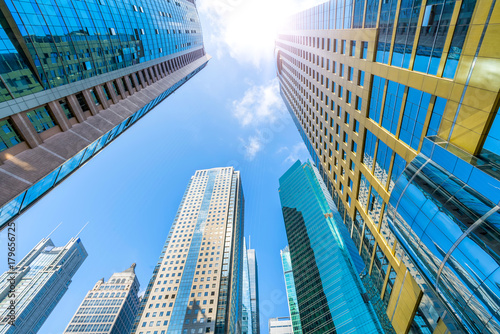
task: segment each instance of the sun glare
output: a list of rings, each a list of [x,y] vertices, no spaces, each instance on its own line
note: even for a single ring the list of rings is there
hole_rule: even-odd
[[[225,28],[221,30],[223,40],[227,43],[232,57],[258,65],[262,59],[269,59],[273,57],[275,39],[280,28],[284,24],[287,17],[304,8],[324,1],[315,0],[311,1],[289,0],[238,0],[226,2],[232,9],[226,12],[227,16],[221,19],[225,21]]]

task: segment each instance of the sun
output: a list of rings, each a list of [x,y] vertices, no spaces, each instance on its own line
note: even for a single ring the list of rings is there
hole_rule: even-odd
[[[210,13],[210,25],[216,29],[215,37],[220,45],[225,45],[231,57],[243,63],[250,63],[257,67],[264,61],[273,59],[275,40],[279,31],[289,16],[305,8],[311,7],[315,4],[325,2],[324,0],[229,0],[202,0],[203,11]]]

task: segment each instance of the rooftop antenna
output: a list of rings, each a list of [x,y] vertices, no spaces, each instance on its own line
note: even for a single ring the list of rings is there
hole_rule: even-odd
[[[62,223],[61,221],[54,229],[54,230],[47,235],[46,239],[48,239],[57,229]]]
[[[90,222],[87,222],[77,234],[74,238],[77,238],[78,236],[88,224]]]
[[[249,248],[247,249],[251,249],[251,235],[249,235]]]

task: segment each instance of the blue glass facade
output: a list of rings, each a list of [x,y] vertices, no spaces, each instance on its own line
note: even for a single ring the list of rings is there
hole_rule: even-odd
[[[205,53],[202,38],[202,33],[195,2],[190,0],[149,0],[144,2],[97,0],[80,1],[76,0],[7,0],[0,5],[0,137],[0,171],[0,183],[9,185],[0,195],[0,228],[76,169],[205,66],[209,58]],[[23,154],[23,161],[31,166],[43,162],[45,168],[33,168],[28,172],[10,163],[18,154]],[[132,95],[140,96],[138,103],[125,103]],[[142,89],[152,85],[157,87],[146,94]],[[114,112],[109,110],[112,105],[119,105]]]
[[[290,318],[292,322],[293,334],[303,334],[302,329],[300,321],[300,313],[298,307],[297,295],[293,275],[292,265],[290,256],[290,252],[288,246],[280,252],[284,275],[288,303]]]
[[[72,238],[65,246],[55,247],[51,239],[44,238],[20,261],[8,271],[0,275],[0,324],[0,334],[32,333],[36,334],[68,289],[73,277],[88,255],[80,239]],[[11,303],[14,303],[15,315],[15,327],[8,322],[11,318]],[[9,291],[15,291],[14,298]]]
[[[0,208],[0,228],[4,227],[8,222],[28,208],[34,202],[56,186],[73,172],[83,165],[122,133],[176,90],[206,66],[206,64],[204,64],[184,78],[179,81],[169,89],[161,94],[155,99],[100,137],[56,169],[39,181],[37,182]]]
[[[422,285],[428,288],[427,293],[431,296],[438,295],[438,300],[453,314],[462,320],[463,330],[473,333],[500,333],[500,210],[498,205],[500,198],[500,183],[498,179],[486,173],[463,158],[467,158],[467,154],[461,153],[461,158],[456,155],[461,152],[455,147],[453,153],[443,146],[444,142],[434,136],[434,142],[425,138],[423,150],[408,166],[396,183],[388,205],[389,226],[395,234],[405,253],[403,257],[409,267],[424,278]],[[455,323],[449,323],[448,328],[456,328]]]
[[[378,333],[383,330],[371,304],[365,296],[366,292],[358,275],[364,270],[365,266],[354,245],[342,220],[341,216],[322,181],[318,171],[309,163],[302,164],[298,160],[280,179],[280,196],[286,228],[299,311],[301,327],[304,333],[347,333],[353,331],[368,333]]]
[[[145,2],[97,0],[80,1],[74,0],[44,0],[32,1],[6,0],[6,5],[10,13],[3,9],[3,14],[10,25],[7,30],[0,28],[3,55],[0,59],[0,74],[5,90],[0,96],[0,102],[95,76],[202,45],[201,27],[195,5],[191,1],[175,0],[162,1],[150,0]]]
[[[246,244],[244,239],[243,249],[244,248],[243,255],[243,259],[242,292],[242,334],[252,334],[256,332],[253,329],[251,297],[251,286],[250,279],[248,258]]]

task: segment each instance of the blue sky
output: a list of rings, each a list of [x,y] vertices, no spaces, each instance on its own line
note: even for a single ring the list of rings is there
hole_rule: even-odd
[[[38,333],[61,334],[87,292],[102,276],[107,280],[114,272],[123,271],[135,262],[142,292],[147,285],[190,177],[195,170],[230,165],[241,171],[245,200],[245,237],[251,236],[251,246],[256,250],[259,267],[261,330],[266,334],[268,318],[289,315],[279,251],[287,244],[278,193],[278,178],[298,159],[304,160],[309,157],[297,130],[281,100],[274,64],[274,32],[281,17],[311,6],[319,1],[252,0],[198,0],[207,53],[213,56],[207,67],[34,206],[17,220],[18,261],[61,222],[63,223],[51,238],[57,246],[62,246],[88,222],[87,226],[80,236],[89,256],[74,277],[69,289]],[[0,245],[6,245],[6,234],[4,230],[0,235]],[[6,256],[0,263],[1,272],[7,269]]]

